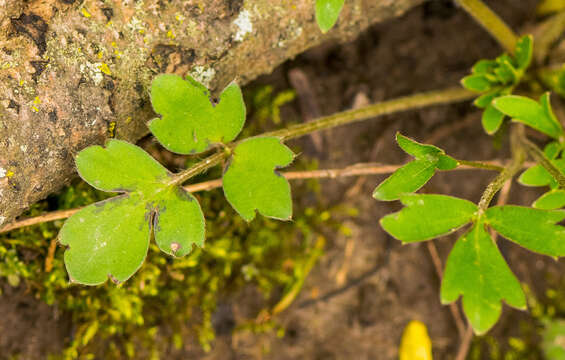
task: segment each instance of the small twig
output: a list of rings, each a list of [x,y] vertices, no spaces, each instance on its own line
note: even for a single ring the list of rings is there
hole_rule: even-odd
[[[56,249],[57,245],[57,239],[56,237],[52,239],[49,246],[47,255],[45,259],[45,263],[44,268],[46,273],[52,272],[51,271],[53,267],[53,262]]]
[[[443,266],[436,247],[433,241],[427,241],[426,244],[435,269],[437,275],[441,282],[443,278]],[[455,301],[449,304],[449,309],[455,322],[459,335],[460,339],[464,338],[465,329],[465,325],[460,311]]]
[[[486,30],[500,43],[505,50],[511,54],[514,54],[517,37],[513,31],[502,19],[480,0],[457,0],[457,3],[468,13]]]
[[[474,335],[472,327],[468,325],[463,338],[459,347],[455,360],[465,360],[470,349],[470,346]]]

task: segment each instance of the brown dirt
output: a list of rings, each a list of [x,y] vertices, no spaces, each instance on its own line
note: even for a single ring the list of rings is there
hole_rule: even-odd
[[[402,329],[410,320],[417,319],[427,324],[433,342],[435,359],[454,359],[459,343],[456,329],[448,308],[439,303],[439,282],[425,244],[403,246],[382,231],[378,224],[378,218],[398,208],[396,203],[378,203],[369,196],[381,178],[370,177],[365,180],[356,179],[324,181],[322,187],[328,205],[343,201],[359,209],[360,216],[343,221],[352,231],[352,237],[332,233],[324,255],[309,277],[298,299],[277,320],[287,329],[284,337],[243,333],[219,336],[211,353],[204,354],[192,347],[170,354],[169,358],[236,359],[396,359]],[[298,67],[307,75],[323,115],[350,108],[358,93],[364,93],[371,102],[454,85],[478,58],[495,56],[501,51],[496,43],[465,14],[449,5],[449,1],[437,0],[415,9],[399,19],[373,27],[354,42],[341,46],[326,45],[310,51],[278,68],[272,75],[262,78],[251,85],[275,84],[281,89],[288,88],[287,73]],[[406,159],[394,144],[394,133],[398,130],[423,142],[438,130],[457,122],[466,121],[469,125],[434,143],[456,157],[473,160],[503,158],[507,150],[498,151],[489,137],[481,130],[479,112],[466,103],[391,116],[379,122],[366,122],[329,131],[322,135],[323,153],[319,154],[308,139],[297,143],[308,155],[322,157],[320,167],[338,167],[360,162],[400,163]],[[0,297],[0,349],[13,348],[19,336],[4,337],[6,329],[14,329],[14,334],[20,334],[30,326],[40,330],[26,334],[35,355],[46,349],[60,346],[67,324],[50,315],[53,310],[37,304],[22,310],[19,304],[30,302],[19,294]],[[543,293],[545,272],[563,270],[564,263],[530,254],[504,241],[499,241],[501,248],[517,276],[538,294]],[[435,177],[423,191],[450,194],[478,201],[482,190],[492,177],[492,173],[478,171],[441,174]],[[515,28],[522,28],[532,21],[534,1],[499,0],[488,2]],[[228,323],[241,321],[258,309],[252,293],[245,292],[227,300],[222,307],[229,316],[218,315],[217,325],[220,330]],[[518,320],[533,321],[521,312],[505,307],[502,318],[491,333],[504,340],[515,333]],[[514,184],[509,203],[529,204],[537,193]],[[452,245],[455,235],[436,241],[443,262]],[[299,111],[296,103],[284,109],[284,119],[297,120]],[[348,269],[343,284],[336,279],[345,265]],[[355,245],[349,259],[344,256],[347,243]]]

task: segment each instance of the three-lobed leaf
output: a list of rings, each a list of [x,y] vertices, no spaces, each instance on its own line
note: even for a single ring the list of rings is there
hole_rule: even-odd
[[[451,170],[458,166],[458,161],[445,154],[443,150],[435,146],[421,143],[397,133],[396,140],[399,146],[408,154],[414,157],[415,160],[404,165],[379,184],[373,193],[373,197],[378,200],[387,201],[398,200],[402,194],[415,192],[427,183],[435,173],[436,169],[443,170]]]
[[[345,0],[316,0],[315,8],[316,20],[320,29],[325,33],[331,29],[335,24],[344,5]]]
[[[472,221],[477,209],[476,205],[466,200],[443,195],[404,194],[400,199],[402,203],[405,207],[400,211],[386,216],[381,219],[380,223],[384,230],[397,239],[403,242],[414,242],[428,240],[451,233],[459,228]]]
[[[294,158],[293,152],[281,142],[278,137],[258,137],[245,140],[238,144],[234,150],[228,166],[223,176],[223,189],[227,200],[232,206],[246,221],[254,220],[256,210],[265,216],[282,220],[290,220],[292,216],[292,199],[288,180],[276,172],[276,169],[290,164]]]
[[[485,213],[486,217],[486,223],[506,238],[534,252],[555,257],[565,256],[565,227],[556,224],[565,219],[565,211],[559,210],[545,210],[519,206],[509,205],[505,206],[497,206],[489,208]]]
[[[177,75],[165,74],[156,77],[153,81],[151,87],[151,101],[154,109],[161,117],[152,120],[148,125],[151,132],[164,147],[173,152],[181,154],[199,153],[208,149],[215,143],[226,143],[235,139],[242,129],[245,119],[246,110],[241,91],[237,84],[232,83],[225,88],[220,96],[218,104],[212,105],[207,89],[191,78],[186,80]]]
[[[158,245],[162,251],[174,256],[184,256],[192,250],[193,245],[202,246],[204,239],[204,217],[196,199],[179,187],[169,184],[171,177],[167,170],[140,148],[132,144],[118,140],[109,140],[104,148],[100,146],[92,146],[80,152],[76,159],[77,167],[82,178],[93,186],[105,191],[126,192],[126,194],[87,206],[69,218],[65,223],[59,234],[59,240],[61,244],[68,246],[64,256],[66,268],[72,281],[88,285],[102,284],[109,277],[117,283],[124,281],[136,272],[145,259],[152,229]]]
[[[526,309],[525,295],[518,281],[509,268],[494,242],[486,230],[483,222],[477,222],[470,231],[457,240],[448,257],[441,287],[441,301],[445,304],[455,301],[462,295],[463,309],[476,334],[482,334],[488,331],[497,321],[500,316],[502,307],[501,301],[519,309]]]

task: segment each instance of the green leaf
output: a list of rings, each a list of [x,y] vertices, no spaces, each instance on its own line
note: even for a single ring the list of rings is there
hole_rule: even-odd
[[[105,148],[98,146],[91,146],[81,151],[75,158],[77,169],[79,174],[84,180],[97,189],[111,192],[134,191],[149,192],[153,184],[167,180],[170,176],[169,172],[160,164],[139,147],[124,141],[112,139],[107,142]]]
[[[450,170],[454,169],[459,165],[458,161],[451,157],[447,155],[440,155],[439,158],[437,165],[436,164],[437,169],[444,170]]]
[[[560,143],[556,141],[555,141],[548,143],[544,148],[544,153],[548,159],[553,160],[557,158],[561,152],[562,151],[562,147]]]
[[[471,75],[464,77],[461,81],[462,86],[469,90],[480,92],[488,91],[492,86],[491,82],[483,75]]]
[[[438,160],[433,161],[423,160],[415,160],[406,164],[400,168],[378,185],[374,191],[373,196],[376,200],[387,201],[398,200],[402,194],[411,193],[416,191],[426,184],[433,175],[434,175]]]
[[[526,309],[526,299],[520,284],[510,269],[490,236],[485,229],[484,225],[480,222],[474,225],[473,229],[458,239],[448,257],[441,287],[441,302],[445,304],[454,302],[461,294],[464,311],[476,334],[484,334],[496,323],[500,316],[502,308],[501,302],[505,300],[508,304],[519,309]]]
[[[496,133],[500,127],[505,116],[502,112],[498,111],[492,104],[489,104],[484,111],[482,117],[482,124],[485,131],[490,135]]]
[[[204,216],[197,200],[189,193],[183,189],[178,187],[174,187],[167,191],[162,192],[156,200],[155,214],[153,223],[155,240],[161,250],[169,255],[181,257],[186,255],[191,252],[194,245],[201,247],[204,245],[205,233],[205,223]]]
[[[540,165],[534,165],[522,173],[518,180],[519,183],[526,186],[536,186],[534,187],[542,186],[546,186],[551,184],[554,180],[548,171]]]
[[[228,167],[223,176],[223,185],[224,193],[228,201],[232,206],[247,222],[254,219],[256,210],[265,216],[282,220],[290,220],[292,216],[292,202],[289,182],[274,170],[288,165],[293,161],[294,155],[290,149],[280,142],[278,137],[257,137],[245,140],[238,144],[234,151]]]
[[[501,84],[509,84],[516,83],[518,79],[518,75],[516,71],[510,62],[506,60],[500,62],[499,66],[494,70],[494,72]]]
[[[485,108],[489,105],[491,104],[492,100],[499,96],[500,94],[500,89],[494,89],[482,95],[475,99],[474,104],[476,106],[480,108]]]
[[[67,220],[59,233],[59,242],[68,247],[64,255],[65,264],[71,281],[89,285],[97,285],[105,282],[109,277],[116,283],[123,282],[133,275],[140,267],[146,256],[150,238],[150,227],[147,219],[147,210],[144,203],[139,196],[120,196],[85,207]]]
[[[491,207],[486,211],[487,223],[499,233],[508,239],[530,250],[538,253],[556,257],[565,255],[565,228],[556,224],[565,218],[565,211],[559,210],[543,210],[526,207],[508,205]]]
[[[519,69],[526,70],[524,69],[528,68],[531,62],[533,53],[533,39],[532,35],[527,35],[520,37],[516,44],[515,53],[515,58]]]
[[[201,152],[207,150],[215,143],[226,143],[234,140],[241,130],[245,121],[245,106],[240,88],[234,82],[227,86],[220,95],[219,103],[214,106],[209,98],[209,94],[203,86],[192,79],[185,80],[176,75],[166,74],[157,76],[152,82],[151,91],[151,99],[154,110],[163,117],[154,119],[148,125],[150,130],[164,147],[173,152],[181,154],[189,154]]]
[[[501,112],[511,117],[516,121],[521,122],[529,126],[554,138],[557,139],[562,135],[562,128],[549,118],[543,106],[531,99],[526,97],[513,95],[509,95],[500,97],[494,100],[492,104]]]
[[[438,155],[445,152],[441,149],[432,145],[422,144],[397,132],[396,135],[396,140],[399,146],[408,154],[412,156],[417,159],[423,159],[432,161],[437,160]]]
[[[547,92],[540,97],[540,103],[542,107],[544,110],[546,117],[552,121],[556,128],[558,128],[561,134],[563,134],[563,129],[561,124],[555,115],[552,109],[550,101],[550,94],[551,93]]]
[[[381,219],[380,223],[384,230],[397,239],[403,242],[414,242],[428,240],[451,233],[472,220],[477,210],[477,206],[467,200],[441,195],[406,194],[401,197],[401,201],[405,207],[400,211],[386,216]]]
[[[550,210],[559,209],[565,207],[565,190],[559,189],[554,189],[544,194],[535,201],[532,205],[534,208],[541,209]]]
[[[493,60],[480,59],[472,68],[472,73],[482,75],[487,74],[491,74],[497,66],[497,62]]]
[[[127,194],[88,206],[69,218],[59,233],[59,242],[69,247],[65,253],[65,264],[71,280],[88,285],[95,285],[105,282],[109,276],[114,282],[118,283],[126,280],[140,267],[147,253],[152,228],[157,242],[162,250],[170,255],[181,256],[191,251],[193,244],[200,246],[204,243],[204,218],[198,202],[189,194],[177,186],[170,184],[171,177],[167,170],[137,146],[118,140],[109,140],[104,148],[97,146],[90,147],[80,152],[76,159],[78,170],[85,180],[95,187],[107,191],[127,192]]]
[[[316,18],[318,25],[323,33],[325,33],[331,29],[335,24],[343,7],[345,0],[316,0],[315,8]]]

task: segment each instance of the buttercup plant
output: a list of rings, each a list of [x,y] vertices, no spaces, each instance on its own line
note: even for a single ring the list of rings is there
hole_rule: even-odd
[[[144,261],[150,241],[154,239],[160,249],[169,256],[180,257],[205,244],[205,222],[198,200],[181,185],[212,167],[223,165],[222,185],[226,199],[245,221],[253,221],[257,212],[264,216],[282,220],[291,220],[292,202],[289,181],[276,170],[289,165],[296,156],[283,142],[317,131],[410,109],[476,98],[474,104],[483,110],[482,123],[488,135],[497,132],[507,117],[510,136],[512,158],[506,166],[456,159],[434,145],[422,144],[398,133],[396,139],[399,146],[415,159],[400,167],[376,187],[372,196],[379,201],[400,201],[404,208],[381,219],[380,224],[386,232],[404,243],[421,242],[450,234],[466,226],[466,231],[456,242],[447,260],[440,295],[443,303],[452,303],[462,296],[463,309],[475,333],[483,334],[497,322],[502,310],[502,301],[518,309],[526,309],[526,300],[521,286],[501,254],[491,234],[496,233],[528,250],[555,258],[565,256],[565,227],[559,225],[565,216],[565,131],[552,110],[549,93],[542,93],[537,77],[530,76],[535,41],[528,35],[518,38],[481,0],[459,0],[459,4],[493,35],[507,52],[493,60],[479,60],[462,82],[464,87],[413,95],[343,112],[291,127],[236,141],[245,121],[245,105],[239,88],[234,82],[224,89],[217,104],[211,103],[209,90],[193,79],[172,75],[157,75],[151,86],[151,103],[160,117],[149,122],[149,129],[165,148],[180,154],[210,153],[201,162],[173,175],[139,147],[119,140],[109,140],[105,147],[91,146],[76,156],[77,169],[82,178],[98,189],[122,194],[115,197],[83,208],[68,219],[59,235],[60,243],[67,246],[65,264],[72,281],[88,285],[100,284],[110,278],[119,284],[131,277]],[[415,194],[438,171],[452,171],[463,167],[492,170],[499,173],[484,191],[478,203],[450,196],[433,194]],[[505,184],[521,171],[528,156],[536,163],[520,175],[518,182],[530,186],[549,186],[550,190],[535,201],[532,207],[511,205],[491,206],[492,200]],[[335,24],[344,0],[317,0],[316,5],[317,20],[324,32]],[[543,151],[526,137],[525,126],[551,139]],[[523,90],[523,84],[535,85]]]

